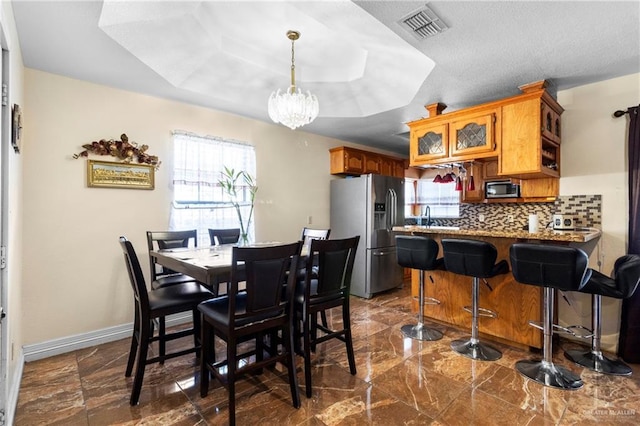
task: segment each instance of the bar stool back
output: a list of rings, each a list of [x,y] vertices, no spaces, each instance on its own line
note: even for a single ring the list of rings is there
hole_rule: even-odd
[[[489,278],[509,272],[509,265],[504,259],[496,263],[497,251],[494,245],[483,241],[460,239],[442,239],[445,266],[448,271],[458,274],[472,277],[472,304],[470,308],[472,315],[472,334],[470,339],[455,340],[451,344],[452,349],[462,355],[478,360],[492,361],[501,358],[502,354],[498,349],[479,341],[478,322],[479,316],[496,317],[495,312],[479,307],[479,288],[480,278]]]
[[[444,263],[443,258],[437,258],[439,250],[438,244],[432,239],[427,237],[417,236],[398,235],[396,238],[397,260],[398,264],[403,267],[412,269],[419,270],[420,274],[419,279],[419,295],[418,297],[419,309],[417,324],[408,324],[401,327],[402,333],[407,337],[418,340],[429,341],[442,339],[443,335],[440,331],[425,326],[423,322],[424,318],[424,304],[440,304],[439,300],[432,298],[425,298],[424,277],[424,271],[429,271],[439,269],[443,269]]]
[[[581,388],[583,383],[579,376],[564,367],[555,365],[552,360],[552,354],[553,316],[555,289],[566,291],[577,291],[588,279],[588,257],[584,251],[572,247],[540,244],[522,243],[515,243],[510,248],[510,260],[515,280],[523,284],[534,285],[544,288],[543,317],[543,360],[521,360],[516,363],[516,368],[522,375],[546,386],[562,389],[573,390]],[[530,322],[531,326],[540,327]]]
[[[592,331],[590,336],[592,340],[591,345],[591,350],[587,351],[577,349],[565,351],[565,357],[577,364],[597,372],[613,375],[631,375],[632,369],[626,364],[620,360],[615,360],[605,357],[601,350],[601,310],[602,296],[610,297],[618,299],[624,299],[632,296],[640,283],[640,255],[626,255],[617,259],[614,265],[614,278],[609,277],[595,270],[591,270],[591,278],[578,290],[583,293],[588,293],[592,295]]]

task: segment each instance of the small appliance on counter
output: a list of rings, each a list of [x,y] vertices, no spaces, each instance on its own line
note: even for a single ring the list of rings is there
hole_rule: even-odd
[[[571,230],[575,228],[575,220],[574,216],[565,214],[553,214],[553,230]]]

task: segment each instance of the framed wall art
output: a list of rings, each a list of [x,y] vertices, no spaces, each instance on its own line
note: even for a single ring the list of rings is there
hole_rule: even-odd
[[[154,190],[154,177],[155,166],[144,164],[121,163],[91,160],[87,160],[87,187],[117,188],[140,189]]]
[[[18,104],[14,104],[12,108],[12,125],[11,142],[15,152],[19,154],[21,146],[22,122],[22,115],[20,106]]]

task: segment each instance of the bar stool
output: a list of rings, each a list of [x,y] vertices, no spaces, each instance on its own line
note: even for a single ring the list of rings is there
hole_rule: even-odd
[[[419,270],[419,294],[418,298],[419,306],[419,311],[417,320],[417,324],[408,324],[401,327],[402,333],[407,337],[417,340],[428,341],[440,340],[444,336],[440,331],[425,326],[423,322],[424,314],[424,304],[440,304],[439,300],[429,297],[425,299],[424,290],[424,271],[443,269],[444,262],[442,258],[437,258],[439,248],[437,243],[433,239],[420,236],[414,236],[396,235],[397,260],[398,264],[403,267],[412,269]]]
[[[590,279],[577,291],[592,294],[592,328],[591,335],[586,336],[592,339],[590,352],[580,349],[569,350],[564,353],[566,358],[577,364],[597,372],[613,375],[632,375],[632,369],[622,361],[609,359],[601,353],[601,308],[602,296],[610,297],[618,299],[624,299],[632,296],[640,283],[640,255],[626,255],[617,259],[614,265],[614,279],[592,269]]]
[[[562,328],[553,324],[554,290],[558,289],[564,291],[577,291],[589,279],[588,267],[588,257],[585,252],[580,249],[564,246],[524,243],[516,243],[510,246],[510,260],[515,280],[523,284],[534,285],[544,288],[543,314],[543,327],[530,321],[530,325],[543,330],[543,360],[521,360],[516,363],[516,369],[524,376],[545,386],[568,390],[575,390],[582,387],[583,383],[579,376],[564,367],[555,365],[552,360],[552,337],[554,328],[564,332],[568,332],[567,328]]]
[[[495,318],[497,314],[490,310],[479,307],[479,286],[480,278],[490,278],[500,274],[509,273],[509,265],[504,259],[496,263],[497,253],[495,246],[490,243],[482,241],[461,239],[442,239],[442,245],[446,270],[458,274],[472,277],[472,304],[470,308],[464,308],[472,313],[472,334],[470,339],[455,340],[451,344],[451,348],[458,353],[473,359],[487,361],[492,361],[501,358],[502,354],[498,349],[479,341],[478,320],[479,316],[486,316]]]

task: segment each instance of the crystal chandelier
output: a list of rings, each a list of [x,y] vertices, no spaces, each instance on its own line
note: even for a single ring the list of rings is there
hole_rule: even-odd
[[[300,36],[300,32],[289,30],[286,35],[291,41],[291,84],[287,90],[283,92],[279,89],[271,94],[268,103],[268,113],[270,117],[274,122],[282,124],[292,129],[295,129],[311,122],[316,118],[319,112],[319,105],[317,97],[309,92],[303,93],[300,89],[296,87],[295,80],[294,49],[294,43]]]

